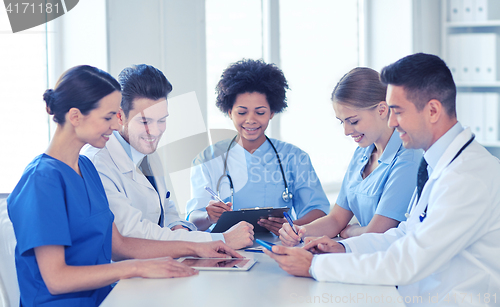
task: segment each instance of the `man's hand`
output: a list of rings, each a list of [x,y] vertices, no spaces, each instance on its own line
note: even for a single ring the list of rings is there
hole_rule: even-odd
[[[259,225],[265,228],[274,234],[278,236],[279,236],[279,231],[282,227],[284,223],[287,223],[287,220],[285,218],[273,217],[268,217],[267,219],[263,218],[258,221],[258,225]]]
[[[307,237],[305,240],[305,244],[302,248],[309,251],[314,254],[331,253],[345,253],[345,249],[343,245],[338,243],[337,241],[333,240],[326,236],[321,237]]]
[[[244,258],[233,249],[221,241],[213,241],[211,242],[197,243],[193,243],[194,245],[195,256],[206,258]]]
[[[278,263],[281,268],[290,274],[297,276],[310,277],[309,270],[313,258],[313,254],[308,251],[301,248],[295,247],[287,247],[276,245],[272,246],[272,253],[265,249],[264,248],[264,253],[274,259]]]
[[[171,228],[172,232],[173,231],[180,229],[188,230],[189,232],[189,228],[186,227],[182,225],[177,225]]]
[[[231,227],[230,229],[223,233],[226,244],[230,247],[234,249],[239,249],[253,245],[254,236],[253,225],[243,221],[242,221],[237,224]]]
[[[224,211],[232,211],[232,203],[230,202],[226,203],[220,202],[214,200],[210,200],[208,206],[207,204],[206,209],[210,223],[214,224],[215,223],[216,223]]]

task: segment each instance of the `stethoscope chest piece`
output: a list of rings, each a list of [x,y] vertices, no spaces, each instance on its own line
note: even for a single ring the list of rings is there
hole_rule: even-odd
[[[288,188],[285,188],[285,191],[283,191],[282,196],[283,201],[288,203],[289,202],[292,200],[293,196],[294,195],[290,192],[289,192]]]

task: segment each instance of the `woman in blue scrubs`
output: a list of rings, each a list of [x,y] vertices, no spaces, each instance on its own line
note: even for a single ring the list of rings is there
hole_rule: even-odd
[[[130,260],[111,263],[111,258],[115,261],[132,258],[155,258],[167,256],[178,257],[186,255],[213,256],[239,255],[220,242],[201,243],[179,242],[165,242],[122,237],[117,231],[99,175],[88,158],[78,154],[85,143],[102,149],[114,129],[118,129],[116,116],[121,102],[120,85],[109,74],[91,66],[77,66],[64,73],[53,90],[47,90],[44,95],[47,110],[57,124],[57,128],[46,152],[36,157],[26,168],[19,182],[7,200],[9,216],[13,224],[17,242],[15,253],[16,265],[21,297],[20,306],[98,306],[111,290],[111,284],[123,278],[138,277],[158,278],[188,276],[196,274],[194,270],[168,257],[150,260]]]
[[[295,146],[266,136],[265,131],[274,115],[281,112],[287,107],[286,98],[287,82],[281,70],[274,65],[254,60],[242,60],[231,65],[225,70],[216,88],[217,96],[216,105],[222,112],[230,117],[238,133],[234,138],[224,140],[208,147],[195,158],[192,169],[191,178],[192,199],[187,203],[188,219],[201,230],[205,230],[218,221],[221,214],[226,211],[257,207],[289,207],[297,225],[305,224],[325,215],[329,209],[329,203],[307,153]],[[276,234],[286,220],[282,218],[260,219],[259,224]],[[210,195],[205,190],[206,185],[217,192],[225,203],[212,200]]]
[[[389,108],[385,101],[386,93],[386,86],[380,82],[378,72],[368,68],[355,68],[345,75],[337,84],[332,95],[333,105],[337,119],[343,124],[345,135],[352,137],[359,147],[355,151],[344,178],[341,189],[335,205],[330,213],[326,216],[306,225],[296,227],[299,236],[294,233],[290,226],[285,224],[279,232],[282,243],[288,246],[293,246],[299,243],[299,237],[326,235],[331,238],[339,235],[344,238],[360,235],[367,232],[382,233],[389,229],[397,226],[399,222],[405,220],[405,214],[415,187],[418,168],[423,151],[404,148],[398,132],[388,126]],[[358,224],[347,225],[354,215],[358,219]]]

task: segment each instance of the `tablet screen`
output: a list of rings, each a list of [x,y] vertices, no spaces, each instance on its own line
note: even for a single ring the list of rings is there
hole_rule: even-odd
[[[255,262],[255,260],[247,258],[186,258],[181,258],[181,263],[200,270],[209,270],[207,269],[216,270],[248,270]]]

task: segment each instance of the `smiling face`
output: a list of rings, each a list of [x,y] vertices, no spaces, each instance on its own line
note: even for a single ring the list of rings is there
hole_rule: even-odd
[[[228,114],[240,136],[244,148],[248,150],[257,148],[266,140],[265,135],[265,131],[274,114],[270,109],[270,107],[265,95],[257,92],[250,93],[246,93],[238,94],[231,110],[229,110]]]
[[[166,99],[153,100],[146,98],[137,98],[132,101],[133,109],[131,109],[127,118],[121,109],[119,115],[121,127],[120,133],[125,140],[134,148],[138,151],[144,154],[152,154],[156,149],[160,139],[166,128],[166,119],[168,115],[168,104]]]
[[[86,115],[82,116],[81,122],[75,129],[76,134],[85,145],[87,143],[98,148],[103,148],[108,140],[113,131],[119,129],[118,120],[116,114],[118,113],[121,100],[121,92],[115,91],[99,100],[98,107],[92,110]]]
[[[429,104],[426,105],[422,111],[418,111],[415,105],[407,99],[407,95],[406,92],[402,86],[389,85],[387,91],[387,101],[391,110],[391,114],[389,120],[389,126],[395,128],[400,133],[400,137],[405,148],[422,149],[426,150],[432,145],[432,134],[430,131],[429,122],[426,118],[426,114],[431,113],[428,112]]]
[[[387,129],[387,117],[388,109],[386,103],[382,102],[370,109],[357,109],[338,102],[334,102],[333,105],[336,116],[340,121],[344,128],[344,132],[346,136],[351,136],[358,146],[365,148],[379,141]]]

